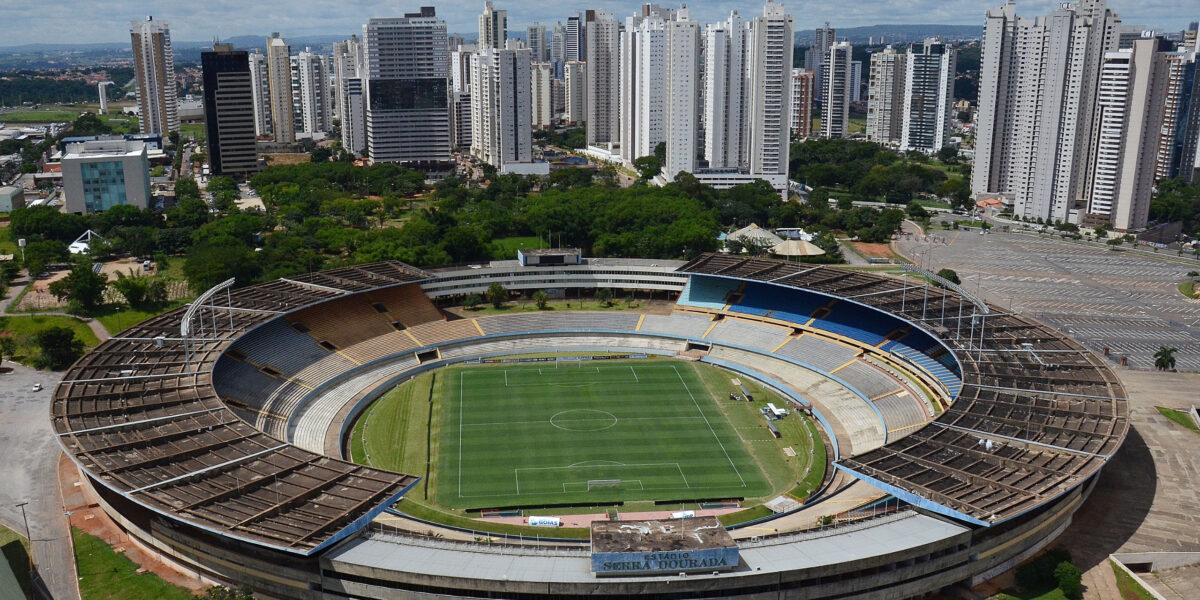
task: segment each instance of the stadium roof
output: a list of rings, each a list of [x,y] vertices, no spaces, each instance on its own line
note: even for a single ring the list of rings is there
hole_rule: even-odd
[[[922,327],[952,350],[962,369],[963,389],[952,405],[932,422],[908,436],[871,451],[839,460],[835,466],[882,488],[915,505],[981,525],[995,524],[1025,513],[1066,492],[1091,476],[1117,451],[1128,430],[1128,405],[1122,384],[1100,359],[1057,330],[992,306],[990,315],[971,315],[984,333],[969,340],[957,335],[954,325],[946,326],[944,316],[972,303],[953,290],[929,287],[924,305],[916,293],[903,294],[909,283],[878,274],[765,259],[705,254],[680,267],[682,272],[757,280],[783,286],[814,290],[893,314]]]
[[[201,528],[244,541],[295,553],[312,554],[354,531],[416,483],[417,478],[348,463],[293,447],[248,425],[231,412],[212,389],[212,367],[225,348],[246,331],[285,312],[351,292],[424,279],[423,272],[393,261],[334,270],[232,290],[227,298],[233,308],[205,306],[198,311],[209,327],[186,342],[179,337],[183,307],[141,323],[104,342],[70,368],[55,392],[51,408],[53,426],[66,453],[97,482],[150,509]]]

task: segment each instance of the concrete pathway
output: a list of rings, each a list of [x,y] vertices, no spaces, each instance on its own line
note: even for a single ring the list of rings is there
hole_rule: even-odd
[[[104,341],[111,337],[101,322],[96,319],[79,317],[65,312],[57,311],[22,312],[12,312],[16,298],[20,297],[21,293],[31,282],[25,279],[24,283],[10,287],[8,298],[0,309],[0,315],[17,316],[61,316],[79,319],[89,326],[99,341]]]
[[[25,525],[18,503],[29,502],[24,508],[28,521],[36,573],[54,599],[73,600],[79,598],[72,543],[58,483],[57,466],[61,451],[50,424],[49,407],[53,391],[61,377],[61,373],[39,371],[6,361],[0,367],[0,456],[4,457],[0,464],[0,520],[12,530],[25,534]],[[32,390],[34,383],[41,383],[42,389],[36,392]]]

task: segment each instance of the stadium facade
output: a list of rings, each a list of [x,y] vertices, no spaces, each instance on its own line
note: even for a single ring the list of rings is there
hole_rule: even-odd
[[[218,287],[181,309],[153,318],[103,343],[73,366],[55,392],[51,417],[60,443],[105,511],[137,542],[197,575],[219,582],[250,585],[261,597],[315,600],[339,598],[557,597],[906,598],[994,577],[1042,548],[1067,526],[1128,431],[1128,407],[1122,386],[1103,362],[1069,338],[1035,321],[991,307],[956,287],[821,266],[711,254],[687,262],[593,259],[576,266],[521,267],[514,261],[431,273],[393,262],[347,267],[237,289]],[[347,432],[355,417],[394,382],[450,364],[507,354],[566,349],[604,349],[687,356],[753,377],[812,414],[824,430],[833,467],[825,488],[795,511],[816,510],[842,490],[869,484],[902,501],[904,508],[832,528],[787,528],[789,513],[778,515],[771,536],[734,532],[741,561],[736,569],[708,574],[596,577],[587,544],[457,541],[388,527],[379,519],[418,479],[345,462]],[[554,311],[449,320],[432,299],[482,291],[495,282],[512,289],[622,288],[678,297],[670,315]],[[938,410],[923,412],[916,400],[871,390],[882,375],[902,380]]]

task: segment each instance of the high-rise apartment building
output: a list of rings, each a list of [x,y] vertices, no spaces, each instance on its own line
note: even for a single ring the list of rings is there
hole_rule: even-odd
[[[528,45],[533,52],[533,61],[537,63],[546,63],[549,59],[549,55],[547,41],[547,31],[545,26],[536,22],[526,27],[526,40]]]
[[[788,174],[791,95],[790,77],[793,60],[793,42],[794,20],[786,13],[783,4],[768,1],[764,6],[762,15],[754,18],[748,25],[747,54],[747,110],[748,166],[751,174],[784,175]]]
[[[813,46],[808,49],[805,56],[805,68],[815,72],[815,93],[817,97],[824,98],[826,71],[829,59],[829,49],[836,41],[836,30],[827,21],[824,26],[816,29]]]
[[[848,134],[850,95],[850,75],[852,48],[848,42],[837,42],[829,48],[829,59],[825,62],[827,67],[822,114],[822,137],[828,139],[845,138]]]
[[[619,124],[620,120],[619,77],[620,63],[619,40],[620,24],[611,14],[597,11],[594,19],[586,23],[586,36],[587,118],[586,139],[588,145],[608,144],[618,142],[620,138]]]
[[[290,47],[278,33],[274,33],[267,41],[267,57],[272,131],[275,141],[279,143],[295,143],[295,121],[292,70],[291,66]]]
[[[912,45],[905,62],[904,101],[904,116],[900,147],[904,151],[914,150],[930,153],[936,152],[946,145],[949,137],[956,63],[955,50],[937,39],[926,39],[922,45]]]
[[[903,129],[906,65],[907,55],[899,52],[891,45],[881,51],[873,53],[870,58],[869,81],[867,107],[866,136],[869,141],[887,145],[895,145],[900,143]]]
[[[569,124],[577,125],[585,123],[588,115],[587,78],[588,64],[583,62],[574,61],[566,63],[564,70],[565,76],[564,86],[565,92],[565,107],[564,120]]]
[[[586,13],[578,13],[568,17],[565,32],[565,61],[570,62],[585,62],[587,58],[586,38],[587,34]]]
[[[1183,49],[1189,56],[1184,66],[1185,71],[1181,74],[1183,91],[1179,102],[1178,117],[1174,138],[1175,148],[1172,152],[1172,164],[1171,177],[1179,177],[1190,183],[1200,181],[1200,58],[1194,45]],[[1195,32],[1194,26],[1189,30]]]
[[[433,7],[422,7],[419,13],[407,13],[403,18],[378,18],[369,20],[364,27],[364,52],[366,68],[367,144],[371,161],[397,162],[424,169],[439,169],[450,160],[450,114],[448,85],[449,81],[446,24],[436,16]]]
[[[251,76],[256,137],[271,136],[272,130],[270,88],[269,70],[267,57],[256,49],[248,54],[248,59]]]
[[[477,46],[473,44],[468,44],[449,49],[450,63],[451,88],[454,92],[469,92],[470,88],[471,62],[471,56],[477,51]]]
[[[553,27],[549,38],[548,59],[554,70],[554,77],[561,80],[564,77],[563,68],[566,62],[566,28],[560,23],[556,23]]]
[[[457,92],[451,92],[451,144],[455,151],[465,151],[470,148],[472,139],[472,118],[471,95],[469,91]]]
[[[708,25],[705,34],[705,52],[706,72],[704,98],[704,155],[711,168],[746,168],[748,164],[743,142],[745,137],[747,92],[746,71],[746,23],[734,10],[726,21]]]
[[[304,50],[292,58],[293,71],[294,111],[299,129],[310,135],[321,134],[332,130],[333,108],[330,85],[331,78],[330,57],[312,52],[310,47]]]
[[[478,18],[478,34],[477,43],[480,49],[487,48],[500,49],[504,48],[507,37],[507,10],[495,10],[491,1],[486,1],[483,12]]]
[[[531,65],[531,93],[532,125],[536,128],[549,128],[553,122],[554,114],[552,100],[552,92],[553,70],[551,64],[544,62],[536,62]]]
[[[341,140],[343,149],[356,154],[360,153],[366,146],[365,125],[365,107],[363,103],[363,55],[361,42],[356,35],[347,40],[334,43],[333,56],[334,85],[337,99],[337,111],[341,124]]]
[[[132,21],[130,28],[138,102],[140,113],[139,125],[141,133],[155,133],[166,134],[179,129],[178,98],[174,67],[174,59],[168,23],[164,21],[154,21],[152,17],[147,17],[145,21]]]
[[[794,138],[802,140],[811,136],[813,92],[815,73],[806,69],[799,68],[792,70],[792,94],[791,133]]]
[[[514,163],[529,163],[533,161],[530,117],[532,113],[530,68],[532,51],[528,48],[496,50],[485,46],[472,57],[471,110],[472,154],[504,172],[506,165]]]
[[[1193,104],[1200,100],[1194,93],[1196,86],[1197,52],[1194,47],[1184,46],[1182,48],[1164,54],[1168,69],[1162,118],[1155,170],[1157,179],[1173,178],[1185,173],[1181,168],[1186,140],[1188,136],[1189,114],[1193,109]],[[1189,168],[1194,165],[1195,144],[1190,153],[1194,162],[1189,164]]]
[[[1132,48],[1106,53],[1099,80],[1097,117],[1099,121],[1099,136],[1093,160],[1094,173],[1087,209],[1089,220],[1106,219],[1119,231],[1142,229],[1146,225],[1155,177],[1155,165],[1169,74],[1166,52],[1170,43],[1154,38],[1146,38],[1133,41]]]
[[[213,50],[202,52],[201,57],[205,119],[209,162],[212,174],[217,175],[250,173],[257,170],[257,162],[253,86],[247,51],[234,51],[232,45],[214,44]]]
[[[653,154],[656,145],[665,140],[666,42],[666,22],[674,16],[674,10],[663,11],[656,5],[646,5],[654,10],[626,18],[625,26],[620,35],[620,70],[619,101],[621,156],[626,161]]]
[[[662,172],[666,180],[673,180],[679,172],[693,173],[697,167],[697,151],[701,146],[700,130],[702,87],[700,79],[702,55],[701,48],[701,31],[698,22],[688,20],[687,9],[680,9],[678,19],[666,22],[664,111],[665,123],[665,159]]]
[[[863,65],[862,61],[851,61],[850,74],[850,101],[853,103],[861,102],[862,84]]]
[[[1091,183],[1094,151],[1100,132],[1096,115],[1100,67],[1106,53],[1118,49],[1120,18],[1101,0],[1078,0],[1037,19],[1019,18],[1013,2],[987,12],[982,50],[975,160],[971,178],[974,193],[1003,193],[1013,200],[1015,216],[1063,221],[1077,221]]]

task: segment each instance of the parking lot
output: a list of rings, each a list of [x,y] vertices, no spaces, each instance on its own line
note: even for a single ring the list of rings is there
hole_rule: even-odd
[[[991,233],[980,236],[976,231],[945,231],[935,228],[928,232],[938,241],[926,242],[923,236],[904,236],[898,243],[902,253],[934,271],[947,267],[956,270],[966,290],[977,293],[995,305],[1037,318],[1068,333],[1097,352],[1107,347],[1114,362],[1124,355],[1132,367],[1153,369],[1153,355],[1161,345],[1176,348],[1177,369],[1200,371],[1200,302],[1188,299],[1177,291],[1178,284],[1186,279],[1188,271],[1200,270],[1200,260],[1166,251],[1157,257],[1061,240],[1050,235],[1030,233]]]

